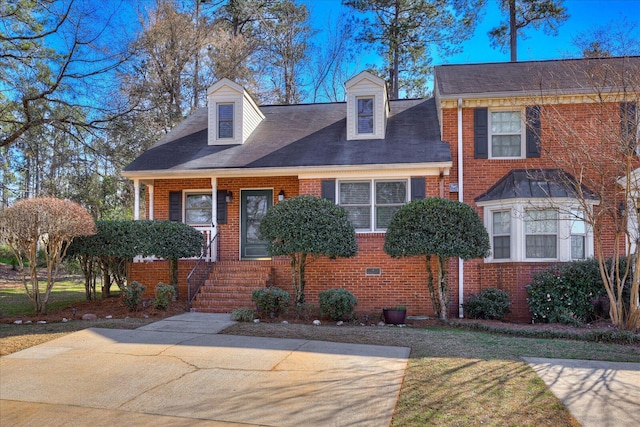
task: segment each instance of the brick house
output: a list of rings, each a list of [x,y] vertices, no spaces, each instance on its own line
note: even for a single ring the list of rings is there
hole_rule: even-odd
[[[346,82],[346,102],[281,106],[258,106],[242,87],[224,78],[208,89],[208,107],[195,112],[124,169],[124,176],[133,180],[136,191],[136,220],[140,212],[139,187],[144,184],[145,214],[148,219],[183,221],[201,230],[213,243],[196,271],[202,270],[203,287],[186,282],[196,260],[182,260],[179,267],[180,294],[192,296],[194,310],[223,312],[250,305],[250,290],[272,283],[292,292],[287,258],[269,258],[256,230],[267,208],[285,198],[308,194],[327,198],[346,208],[357,232],[358,256],[347,259],[318,259],[307,267],[305,294],[309,303],[316,303],[320,290],[342,286],[358,297],[357,311],[375,313],[385,306],[406,305],[410,315],[433,315],[423,262],[419,259],[391,259],[383,250],[385,228],[391,216],[402,205],[414,199],[433,196],[453,198],[472,205],[483,218],[492,242],[492,254],[488,259],[449,263],[452,316],[464,315],[460,306],[465,296],[487,287],[499,287],[509,292],[513,302],[511,320],[529,321],[525,288],[533,272],[557,262],[594,256],[594,233],[581,222],[573,188],[565,183],[575,178],[549,160],[556,154],[545,139],[544,106],[553,104],[574,113],[590,102],[588,82],[575,76],[590,60],[573,60],[488,64],[450,65],[435,67],[434,98],[389,101],[384,80],[364,71]],[[132,262],[128,277],[150,286],[169,277],[163,260]],[[616,119],[619,125],[621,111],[636,116],[636,108],[614,100]],[[638,66],[640,58],[602,60],[616,68],[628,63]],[[589,207],[598,206],[597,198],[584,188]],[[592,118],[586,113],[578,117],[587,121]]]

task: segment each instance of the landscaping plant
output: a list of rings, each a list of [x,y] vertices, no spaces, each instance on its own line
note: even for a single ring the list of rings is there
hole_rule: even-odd
[[[122,300],[126,307],[128,307],[130,311],[137,311],[142,300],[142,296],[146,288],[146,287],[136,281],[134,281],[129,284],[125,285],[122,290]]]
[[[256,304],[258,311],[270,317],[276,317],[287,312],[290,304],[290,294],[287,292],[277,287],[266,287],[252,291],[252,299]]]
[[[299,306],[305,302],[305,268],[310,261],[321,256],[326,256],[331,258],[342,257],[353,257],[357,252],[357,247],[353,225],[349,222],[346,211],[329,200],[312,196],[305,195],[287,199],[271,207],[262,221],[260,227],[261,238],[268,241],[267,249],[272,256],[284,255],[289,256],[292,273],[292,281],[295,292],[295,305]]]
[[[357,299],[352,293],[345,289],[341,288],[332,288],[319,293],[319,302],[321,315],[326,316],[333,320],[339,320],[348,321],[354,319],[354,309],[357,304]]]
[[[390,221],[385,237],[384,251],[395,258],[419,256],[424,259],[428,275],[428,286],[434,310],[441,320],[447,319],[450,297],[447,276],[447,258],[458,257],[466,260],[488,256],[490,249],[489,237],[480,217],[469,205],[456,201],[433,197],[425,199],[415,200],[399,209]]]
[[[467,317],[479,319],[501,319],[510,312],[510,301],[509,296],[505,291],[494,288],[489,288],[481,291],[479,295],[471,294],[463,305],[464,310]]]
[[[156,285],[155,292],[154,308],[162,310],[165,310],[169,307],[170,303],[176,296],[175,290],[173,286],[169,285],[160,282]]]

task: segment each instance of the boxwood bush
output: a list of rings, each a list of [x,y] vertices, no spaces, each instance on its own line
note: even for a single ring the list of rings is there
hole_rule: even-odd
[[[494,288],[489,288],[481,291],[479,295],[471,294],[463,305],[465,313],[468,317],[479,319],[502,319],[506,314],[510,312],[510,301],[509,296],[505,291]]]
[[[589,259],[590,260],[568,262],[538,273],[533,276],[533,283],[526,287],[529,296],[527,300],[534,321],[553,323],[565,323],[577,325],[593,320],[595,316],[595,310],[594,301],[606,293],[599,271],[597,260]]]
[[[353,294],[347,290],[342,288],[332,288],[319,293],[319,302],[321,315],[326,316],[333,320],[339,320],[348,321],[354,318],[354,309],[357,304],[357,300]]]
[[[266,287],[252,291],[252,301],[256,303],[257,308],[259,312],[270,317],[276,317],[286,313],[288,310],[290,302],[290,294],[287,292],[277,287]]]

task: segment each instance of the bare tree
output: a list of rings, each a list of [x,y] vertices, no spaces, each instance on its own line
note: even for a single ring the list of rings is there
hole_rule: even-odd
[[[638,22],[630,20],[627,16],[620,19],[614,20],[602,26],[589,29],[577,35],[573,39],[573,44],[580,49],[584,57],[596,58],[600,57],[621,56],[640,55],[640,28]]]
[[[96,230],[95,224],[88,212],[76,203],[52,198],[23,199],[0,213],[0,230],[3,243],[8,245],[18,261],[22,274],[23,285],[27,294],[33,303],[36,313],[46,314],[47,305],[51,291],[55,283],[61,261],[73,239],[78,236],[95,234]],[[39,246],[43,249],[46,261],[46,286],[44,294],[40,294],[39,281],[37,270],[37,256]],[[23,256],[29,261],[29,280],[23,262]]]
[[[640,303],[639,299],[640,265],[638,250],[640,240],[637,208],[640,197],[640,176],[638,114],[640,103],[640,61],[636,58],[609,58],[566,62],[566,72],[563,77],[555,76],[543,84],[548,90],[540,96],[541,150],[555,166],[573,175],[574,179],[565,179],[562,184],[572,189],[584,220],[593,231],[595,245],[594,249],[610,304],[610,316],[613,323],[621,328],[637,331],[640,327]],[[589,94],[582,95],[582,104],[569,104],[556,101],[562,93],[552,89],[561,83],[553,78],[569,80]],[[593,207],[593,195],[599,203]]]
[[[113,72],[131,56],[127,40],[122,39],[117,20],[118,8],[100,6],[103,12],[99,13],[89,2],[39,0],[28,2],[0,2],[0,66],[0,84],[3,93],[0,97],[0,146],[7,146],[15,142],[29,131],[40,126],[48,125],[61,132],[76,133],[81,129],[102,129],[111,120],[127,110],[124,101],[115,96],[105,96],[110,85],[106,84]]]

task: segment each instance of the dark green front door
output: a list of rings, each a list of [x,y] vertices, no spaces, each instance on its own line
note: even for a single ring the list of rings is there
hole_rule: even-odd
[[[266,242],[259,238],[259,229],[260,223],[266,214],[268,209],[272,206],[273,194],[273,190],[243,190],[241,193],[241,259],[269,258],[269,255],[266,248]]]

